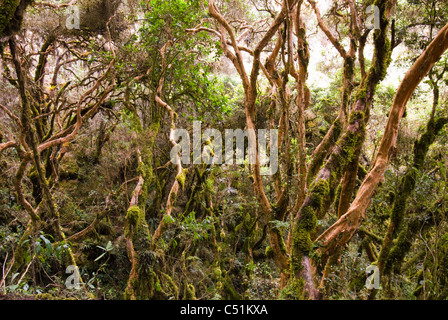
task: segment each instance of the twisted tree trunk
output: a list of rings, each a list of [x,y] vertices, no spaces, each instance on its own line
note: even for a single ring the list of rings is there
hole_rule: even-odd
[[[355,199],[346,214],[341,217],[316,240],[324,246],[320,251],[328,253],[333,251],[338,247],[345,245],[352,237],[358,229],[361,222],[369,205],[376,187],[383,177],[389,163],[393,148],[396,142],[398,131],[400,121],[405,111],[406,105],[411,96],[419,84],[442,55],[448,48],[448,23],[439,33],[406,74],[397,91],[393,102],[383,137],[376,157],[372,168],[359,189]]]

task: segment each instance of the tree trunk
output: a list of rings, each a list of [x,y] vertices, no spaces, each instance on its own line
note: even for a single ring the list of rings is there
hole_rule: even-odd
[[[389,163],[391,154],[397,138],[399,123],[405,111],[406,105],[408,101],[420,82],[448,48],[448,25],[446,25],[434,39],[424,52],[417,60],[407,73],[401,83],[396,93],[382,140],[372,168],[359,189],[355,199],[347,212],[340,218],[317,239],[324,247],[320,250],[323,252],[330,252],[341,246],[345,245],[352,237],[358,228],[370,202],[376,187],[381,180],[386,170]]]

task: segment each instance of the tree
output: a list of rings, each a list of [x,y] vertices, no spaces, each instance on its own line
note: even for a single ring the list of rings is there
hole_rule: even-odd
[[[445,298],[446,275],[446,157],[440,152],[446,145],[446,56],[448,27],[443,17],[448,6],[436,1],[354,0],[319,3],[313,0],[264,1],[214,0],[205,1],[169,0],[127,1],[81,0],[62,3],[54,2],[3,1],[0,11],[0,30],[2,73],[0,92],[0,213],[0,256],[4,259],[1,286],[4,292],[25,294],[52,291],[47,287],[62,287],[66,265],[79,266],[83,292],[61,292],[66,296],[138,299],[306,299]],[[206,160],[216,156],[222,133],[236,129],[246,129],[249,154],[241,163],[220,165]],[[381,275],[382,291],[365,288],[365,266],[376,264]],[[278,149],[278,171],[264,176],[264,154]],[[75,4],[81,13],[79,28],[68,28],[65,19]],[[278,142],[272,134],[266,151],[256,145],[265,129],[278,130]],[[392,76],[408,68],[397,89]],[[184,149],[184,144],[192,135],[194,151]],[[318,73],[329,83],[315,83]],[[196,120],[209,131],[198,132]]]

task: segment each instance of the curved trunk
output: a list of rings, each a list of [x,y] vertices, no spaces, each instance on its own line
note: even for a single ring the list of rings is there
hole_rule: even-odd
[[[336,247],[345,245],[352,237],[358,228],[370,202],[376,187],[383,177],[389,163],[393,148],[397,139],[399,123],[405,111],[406,105],[411,96],[419,84],[442,55],[448,48],[448,23],[434,39],[424,52],[417,60],[407,73],[401,83],[396,93],[382,140],[372,168],[359,189],[355,199],[346,214],[341,217],[317,239],[324,246],[321,250],[325,252],[332,252]]]

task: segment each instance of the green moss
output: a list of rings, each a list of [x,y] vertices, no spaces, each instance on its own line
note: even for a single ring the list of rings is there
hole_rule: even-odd
[[[391,43],[388,37],[387,32],[389,24],[389,19],[384,15],[388,11],[385,7],[389,5],[389,1],[381,0],[374,3],[379,7],[381,14],[380,21],[381,29],[374,32],[374,41],[375,49],[374,58],[367,74],[367,78],[360,87],[356,96],[356,100],[367,100],[367,98],[373,98],[378,83],[384,79],[387,74],[388,68],[392,60],[391,55]],[[370,96],[366,97],[368,93]]]
[[[390,38],[384,37],[383,52],[384,57],[382,57],[382,65],[379,66],[378,75],[381,82],[384,78],[385,78],[387,74],[387,70],[389,66],[392,61],[391,52],[391,43],[389,39]]]
[[[0,38],[4,37],[4,32],[10,24],[11,21],[20,2],[20,0],[4,0],[2,1],[2,5],[0,8]]]
[[[25,268],[26,266],[26,262],[28,254],[29,255],[31,241],[29,241],[33,232],[31,227],[25,230],[25,231],[20,238],[18,242],[17,246],[14,250],[14,261],[10,271],[11,274],[13,274],[20,271],[21,268]]]
[[[342,124],[339,118],[338,118],[334,121],[333,126],[334,124],[334,134],[333,139],[336,140],[342,132],[343,129]]]
[[[329,183],[328,180],[321,179],[321,180],[316,181],[311,187],[311,205],[314,209],[319,210],[322,206],[324,200],[328,195],[330,191],[329,187]]]
[[[231,279],[229,276],[226,276],[223,282],[223,288],[225,292],[227,297],[231,300],[241,300],[241,296],[235,289]]]
[[[400,266],[406,254],[409,250],[412,244],[409,240],[411,234],[416,234],[418,227],[422,224],[417,221],[412,221],[406,225],[404,222],[405,218],[408,198],[412,193],[416,184],[418,171],[423,167],[429,147],[431,146],[439,132],[448,121],[448,118],[440,118],[436,120],[431,119],[428,123],[425,133],[414,143],[414,154],[413,165],[409,167],[399,186],[398,191],[394,198],[392,208],[390,224],[393,226],[392,231],[389,235],[394,241],[382,248],[379,260],[384,264],[384,273],[390,273],[394,267],[396,268]]]
[[[381,30],[375,30],[374,37],[375,49],[375,53],[374,58],[372,62],[371,68],[369,70],[368,78],[372,78],[367,83],[372,81],[376,84],[383,80],[387,74],[387,70],[392,60],[391,55],[391,43],[387,35],[387,31],[389,23],[389,20],[385,16],[386,9],[385,6],[387,5],[385,1],[378,1],[378,5],[380,9],[381,15]]]
[[[38,300],[77,300],[73,297],[67,297],[69,298],[62,297],[58,297],[53,295],[49,293],[42,293],[35,295],[35,299]],[[94,299],[95,298],[92,294],[92,298]]]
[[[287,286],[280,291],[279,295],[279,299],[282,300],[303,300],[304,298],[304,288],[305,282],[303,278],[299,278],[299,279],[294,278],[289,281],[289,282]]]
[[[348,288],[349,286],[349,289],[354,290],[359,292],[360,291],[365,287],[366,278],[366,274],[364,270],[360,272],[350,281]]]
[[[56,297],[55,297],[49,293],[40,293],[42,294],[38,294],[34,297],[38,300],[56,300]]]
[[[195,287],[191,284],[186,283],[184,289],[184,300],[197,300],[195,294]]]
[[[36,179],[40,178],[39,177],[37,170],[36,171],[35,167],[32,167],[28,173],[27,175],[30,180]]]
[[[360,164],[358,166],[358,177],[362,180],[367,176],[368,172],[365,167]]]
[[[214,274],[217,280],[218,278],[218,280],[221,279],[222,273],[222,272],[220,267],[216,267],[214,270]]]
[[[312,249],[313,242],[312,242],[310,237],[310,233],[305,230],[301,228],[294,233],[294,239],[293,237],[294,245],[294,249],[296,249],[301,253],[308,256]]]
[[[250,213],[249,212],[245,212],[247,213],[244,216],[244,224],[247,229],[249,229],[252,225],[252,218]]]
[[[272,258],[273,256],[273,251],[272,247],[268,246],[267,245],[265,252],[265,256],[268,258]]]
[[[134,225],[132,226],[137,226],[138,223],[140,218],[141,212],[140,208],[137,206],[132,206],[128,209],[127,213],[126,218],[129,224]]]
[[[179,290],[177,286],[173,280],[168,274],[161,272],[161,275],[163,279],[162,283],[162,287],[163,287],[165,292],[169,293],[174,299],[178,299]],[[193,288],[193,295],[194,293],[194,286]]]
[[[304,255],[308,257],[311,253],[313,248],[313,242],[310,235],[315,231],[318,222],[317,213],[322,209],[324,201],[329,197],[330,191],[328,179],[319,179],[311,187],[309,203],[302,207],[298,221],[293,225],[292,240],[291,265],[291,270],[292,274],[297,275],[302,269],[301,261]]]
[[[308,184],[311,184],[312,180],[316,175],[321,167],[328,153],[327,149],[331,145],[338,140],[343,130],[343,126],[341,121],[338,117],[332,124],[332,128],[331,137],[328,142],[327,145],[322,152],[316,154],[310,166],[309,171],[307,178]]]
[[[141,161],[138,165],[137,169],[137,173],[138,175],[144,177],[142,178],[146,178],[147,173],[147,169],[146,165],[142,162]]]
[[[343,157],[343,161],[342,162],[343,164],[342,168],[345,168],[348,164],[352,162],[356,153],[355,152],[356,148],[359,146],[360,140],[362,137],[362,133],[356,133],[349,131],[348,130],[344,143],[341,145],[343,149],[343,152],[341,156]]]
[[[361,86],[358,90],[358,91],[356,95],[356,100],[366,100],[367,96],[367,90],[366,86]]]
[[[417,274],[416,275],[416,281],[419,285],[417,286],[413,292],[413,295],[417,297],[420,295],[423,289],[423,285],[422,282],[424,279],[424,275],[423,270],[419,270]]]
[[[127,234],[132,231],[132,232],[136,233],[141,228],[139,228],[142,223],[144,220],[144,214],[142,210],[141,210],[139,206],[134,205],[129,208],[126,215],[126,220],[128,224],[128,226],[126,230],[126,234]]]
[[[220,236],[221,240],[223,240],[223,242],[226,238],[226,234],[224,230],[225,229],[221,229]]]
[[[276,234],[276,238],[281,251],[283,254],[287,254],[287,250],[286,245],[283,238],[283,233],[282,229],[275,225],[272,225],[271,228],[271,232],[275,233]],[[265,250],[269,250],[273,255],[273,249],[270,247],[269,247]]]
[[[419,140],[415,142],[414,147],[414,167],[418,169],[422,167],[424,163],[426,155],[430,147],[434,141],[436,137],[440,131],[446,124],[448,122],[448,118],[439,118],[436,120],[433,119],[428,122],[426,130]]]
[[[132,293],[131,293],[129,288],[126,288],[124,292],[123,293],[123,300],[131,300]]]
[[[185,185],[187,169],[182,169],[181,173],[176,176],[176,179],[179,184],[181,187],[183,189]]]
[[[394,265],[403,260],[407,252],[408,252],[412,245],[412,243],[407,239],[406,234],[407,232],[404,230],[402,230],[399,235],[397,239],[393,243],[393,245],[389,253],[388,258],[384,266],[384,273],[389,273],[389,272],[393,266]]]
[[[242,223],[238,224],[235,228],[235,234],[237,234],[241,232],[241,229],[244,224],[244,220]]]
[[[156,292],[156,283],[160,283],[159,279],[156,273],[150,267],[143,265],[138,265],[138,277],[130,281],[130,282],[124,292],[123,296],[124,300],[130,300],[134,294],[135,299],[140,300],[148,300],[153,299]]]
[[[365,118],[365,113],[361,111],[353,111],[350,115],[349,123],[354,123],[356,121],[363,121]]]
[[[340,200],[340,197],[342,189],[342,184],[340,183],[336,189],[335,194],[335,199],[336,199],[334,204],[334,208],[335,212],[338,212]]]
[[[298,226],[299,228],[309,232],[313,231],[317,225],[317,218],[312,208],[308,206],[304,207],[302,211],[301,216],[298,222]]]

